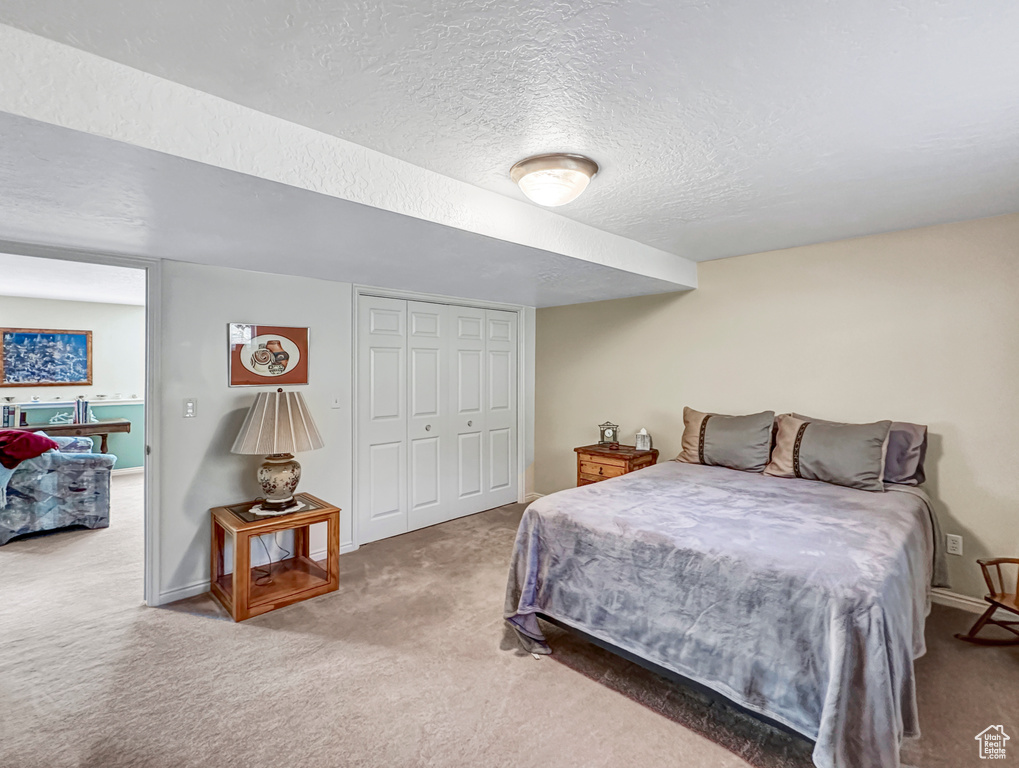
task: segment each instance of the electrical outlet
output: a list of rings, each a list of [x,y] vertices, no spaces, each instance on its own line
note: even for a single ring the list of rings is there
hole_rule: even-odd
[[[195,418],[197,415],[197,398],[188,398],[184,400],[184,411],[183,418]]]
[[[961,556],[963,553],[963,539],[960,535],[946,534],[946,549],[948,554]]]

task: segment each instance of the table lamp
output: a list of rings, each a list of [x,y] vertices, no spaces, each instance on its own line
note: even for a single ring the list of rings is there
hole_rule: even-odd
[[[294,458],[293,453],[323,448],[324,444],[312,419],[302,395],[298,392],[286,392],[279,388],[274,392],[260,392],[250,408],[231,450],[233,454],[264,455],[265,459],[258,469],[257,476],[264,495],[261,506],[265,511],[278,512],[297,505],[294,494],[301,475],[301,466]]]

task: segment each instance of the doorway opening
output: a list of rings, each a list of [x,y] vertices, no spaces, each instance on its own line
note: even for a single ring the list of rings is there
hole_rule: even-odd
[[[40,588],[71,600],[79,590],[91,599],[121,599],[131,602],[150,595],[149,556],[150,544],[146,521],[148,434],[148,271],[145,266],[60,259],[0,251],[0,380],[1,428],[45,438],[31,441],[32,454],[0,475],[0,571],[7,586],[21,573],[30,573],[36,587],[24,593],[27,599]]]

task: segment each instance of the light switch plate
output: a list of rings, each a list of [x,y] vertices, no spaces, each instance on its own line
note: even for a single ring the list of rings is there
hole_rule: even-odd
[[[344,406],[340,396],[333,396],[330,407],[333,409],[340,409]]]
[[[183,418],[195,418],[197,415],[197,398],[186,398],[184,401],[184,411]]]

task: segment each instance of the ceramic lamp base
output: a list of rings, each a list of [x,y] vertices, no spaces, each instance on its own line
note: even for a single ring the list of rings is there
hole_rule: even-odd
[[[274,454],[266,457],[258,470],[258,479],[264,495],[264,500],[261,506],[265,509],[278,510],[286,509],[295,505],[294,492],[299,482],[301,475],[301,467],[291,454]]]

